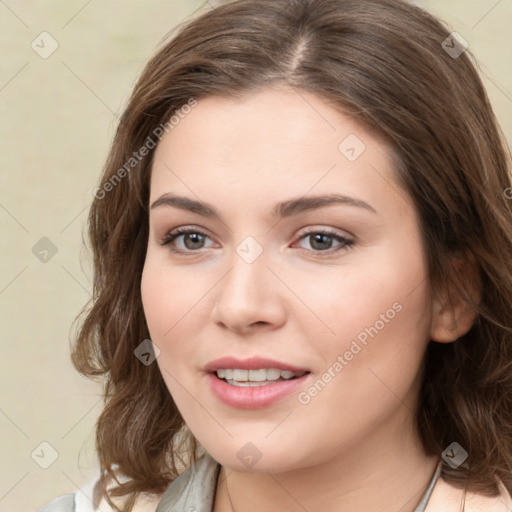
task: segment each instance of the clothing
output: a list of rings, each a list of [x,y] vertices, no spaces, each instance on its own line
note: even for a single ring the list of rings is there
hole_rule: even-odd
[[[163,495],[155,512],[212,512],[214,497],[220,465],[209,456],[201,459],[195,468],[191,467],[191,471],[189,475],[182,474],[167,490]],[[424,512],[429,499],[435,485],[439,477],[441,466],[441,462],[439,462],[432,478],[418,505],[413,512]],[[184,477],[180,483],[179,481],[182,476]],[[179,484],[174,488],[174,483]]]
[[[217,482],[221,467],[219,463],[206,453],[173,481],[161,497],[142,503],[137,502],[133,512],[212,512]],[[440,478],[441,464],[440,460],[428,485],[417,505],[413,512],[442,512],[459,510],[457,504],[460,499],[461,491],[451,486]],[[92,503],[92,497],[96,480],[83,489],[58,497],[36,512],[108,512],[112,510],[104,500],[99,504],[99,508],[95,508]],[[465,510],[478,510],[484,512],[507,512],[512,510],[512,499],[500,481],[501,496],[497,498],[491,498],[469,493],[467,503],[480,507]]]

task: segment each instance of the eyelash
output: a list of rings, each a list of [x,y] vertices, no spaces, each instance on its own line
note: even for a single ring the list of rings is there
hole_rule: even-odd
[[[330,230],[326,229],[319,230],[311,230],[302,234],[299,238],[300,241],[312,235],[318,234],[330,236],[342,244],[334,249],[330,249],[323,251],[317,251],[306,249],[298,249],[304,251],[322,256],[328,256],[349,248],[355,245],[355,241],[345,238]],[[170,249],[173,253],[184,254],[191,254],[199,252],[201,250],[188,250],[184,251],[171,248],[171,244],[175,241],[175,239],[184,234],[198,234],[209,238],[207,234],[199,229],[195,228],[178,228],[166,234],[162,240],[157,243],[162,246],[170,245]]]

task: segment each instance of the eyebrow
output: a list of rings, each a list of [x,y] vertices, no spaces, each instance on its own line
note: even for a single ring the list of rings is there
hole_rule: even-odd
[[[286,218],[304,212],[332,205],[341,204],[361,208],[377,214],[377,211],[370,205],[363,200],[339,194],[330,194],[328,195],[323,195],[294,198],[283,202],[277,203],[271,212],[272,217]],[[175,195],[171,193],[166,193],[152,203],[151,209],[164,206],[169,207],[173,207],[192,212],[205,217],[216,219],[222,221],[222,217],[216,209],[210,204],[186,197]]]

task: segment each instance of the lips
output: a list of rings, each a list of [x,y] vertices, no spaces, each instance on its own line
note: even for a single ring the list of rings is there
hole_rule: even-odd
[[[289,371],[295,373],[302,373],[309,372],[308,368],[303,368],[279,361],[267,358],[256,356],[246,359],[240,359],[233,357],[223,357],[210,362],[205,366],[204,371],[208,373],[213,373],[220,369],[238,369],[253,370],[275,368],[284,371]]]
[[[268,407],[290,396],[311,381],[313,376],[309,370],[283,362],[261,357],[255,356],[247,359],[239,359],[232,357],[225,357],[212,361],[205,366],[206,377],[210,390],[215,397],[228,406],[241,409],[259,409]],[[231,371],[229,369],[242,371],[247,370],[277,369],[283,372],[290,372],[299,375],[292,378],[261,382],[233,381],[226,379],[218,378],[217,370]]]
[[[206,375],[206,380],[211,393],[219,400],[229,407],[240,409],[261,409],[270,406],[288,398],[292,397],[308,385],[313,377],[312,374],[307,373],[297,378],[285,381],[281,380],[257,387],[241,387],[229,384],[218,378],[215,374],[210,373]]]

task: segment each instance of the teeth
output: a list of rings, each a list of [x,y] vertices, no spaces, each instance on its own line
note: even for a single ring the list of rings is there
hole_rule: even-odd
[[[268,379],[267,376],[267,370],[263,369],[258,369],[260,370],[249,370],[249,376],[248,380],[255,382],[263,382],[267,380],[274,380],[272,379]]]
[[[260,382],[250,382],[252,381],[241,382],[234,380],[227,380],[228,384],[240,387],[259,387],[271,384],[271,382],[270,381]]]
[[[290,379],[296,376],[301,376],[303,373],[296,373],[289,371],[283,371],[273,368],[268,369],[247,370],[239,369],[219,369],[216,371],[217,375],[220,379],[225,379],[230,381],[243,382],[257,382],[274,381],[280,378],[286,379]]]
[[[265,371],[267,372],[266,379],[269,380],[277,380],[279,379],[281,375],[281,371],[278,369],[269,369]]]
[[[232,379],[238,381],[248,381],[249,379],[249,371],[247,370],[234,369],[233,371],[232,369]]]

